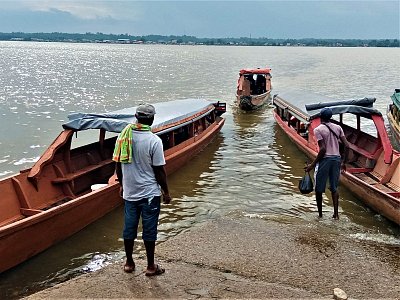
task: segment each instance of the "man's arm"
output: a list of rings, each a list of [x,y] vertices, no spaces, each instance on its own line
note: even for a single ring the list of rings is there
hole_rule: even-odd
[[[318,152],[317,156],[313,162],[305,168],[305,171],[308,172],[315,168],[316,165],[318,161],[320,161],[324,156],[326,152],[326,148],[325,143],[323,139],[322,139],[318,141],[319,148],[319,152]]]
[[[121,186],[122,186],[122,180],[123,176],[122,172],[121,163],[117,162],[116,165],[115,169],[118,181]]]
[[[163,200],[165,204],[169,204],[171,200],[171,198],[169,194],[168,184],[167,181],[167,177],[164,166],[163,165],[161,166],[152,166],[155,174],[155,177],[157,182],[160,186],[162,190],[163,194]]]
[[[123,175],[122,171],[121,164],[120,162],[117,162],[115,167],[115,171],[117,176],[117,181],[119,182],[120,188],[119,192],[121,197],[123,197],[123,190],[122,181]]]
[[[344,136],[340,136],[341,141],[345,147],[344,147],[345,149],[345,153],[343,154],[345,154],[343,158],[344,161],[347,161],[348,150],[350,147],[350,145],[345,136],[343,135]]]
[[[344,153],[341,153],[341,157],[342,163],[341,167],[343,171],[346,171],[346,167],[345,163],[348,161],[348,157],[350,146],[350,145],[345,136],[343,135],[344,136],[340,136],[341,142],[343,143],[344,147]]]

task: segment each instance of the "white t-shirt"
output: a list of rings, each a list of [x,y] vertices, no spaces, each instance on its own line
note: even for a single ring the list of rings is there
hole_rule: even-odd
[[[158,136],[149,131],[137,131],[133,130],[132,137],[133,135],[133,154],[132,163],[123,163],[121,164],[123,176],[122,185],[123,183],[123,199],[130,201],[137,201],[142,199],[161,195],[161,191],[156,179],[152,166],[160,166],[165,165],[165,161],[162,142]]]

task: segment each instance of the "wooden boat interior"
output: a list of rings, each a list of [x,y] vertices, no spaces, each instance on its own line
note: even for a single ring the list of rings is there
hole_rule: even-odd
[[[114,175],[115,166],[111,159],[116,137],[87,145],[74,149],[70,149],[71,141],[73,137],[74,130],[64,130],[32,168],[21,172],[17,175],[10,177],[0,181],[0,190],[4,193],[0,205],[0,226],[43,212],[53,207],[58,206],[84,194],[91,192],[91,185],[101,183],[107,183],[110,177]]]
[[[31,169],[24,170],[17,174],[4,179],[0,180],[0,189],[2,193],[0,204],[0,226],[4,226],[37,214],[45,212],[52,208],[60,206],[86,194],[99,192],[95,190],[92,192],[92,185],[99,184],[109,184],[115,182],[115,163],[111,160],[117,135],[106,138],[106,130],[91,130],[99,135],[98,141],[71,150],[72,138],[80,132],[73,129],[65,129],[52,143]],[[196,114],[187,117],[182,121],[159,127],[152,131],[162,138],[167,164],[167,172],[171,172],[178,168],[178,164],[172,164],[168,170],[169,158],[176,156],[180,153],[184,153],[183,148],[209,136],[212,130],[221,119],[220,115],[226,110],[225,103],[217,103],[215,106],[211,105]]]
[[[263,96],[270,93],[272,88],[271,81],[272,76],[270,75],[271,69],[268,68],[264,69],[244,69],[239,72],[239,76],[237,88],[237,96]]]
[[[356,127],[351,126],[343,121],[343,114],[340,114],[338,120],[332,119],[331,121],[341,126],[349,143],[347,168],[347,172],[361,180],[397,198],[400,198],[400,154],[392,149],[384,125],[382,116],[371,116],[367,118],[357,115],[353,115],[356,119]],[[310,122],[304,112],[295,109],[289,110],[279,106],[276,106],[276,112],[283,121],[285,119],[290,129],[294,131],[303,139],[303,143],[308,144],[317,154],[318,150],[318,144],[313,134],[309,134],[320,124],[320,119],[316,119]],[[377,129],[377,137],[362,130],[363,122],[364,119],[372,120]]]
[[[393,142],[393,144],[399,151],[400,149],[400,89],[395,89],[394,93],[391,96],[392,103],[389,104],[387,110],[387,117],[391,134]]]

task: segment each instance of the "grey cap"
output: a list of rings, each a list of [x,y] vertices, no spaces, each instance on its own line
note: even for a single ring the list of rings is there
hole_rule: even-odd
[[[331,109],[326,107],[321,110],[320,115],[321,119],[325,120],[329,120],[332,116],[332,111]]]
[[[147,117],[153,117],[155,114],[155,108],[153,105],[149,104],[140,104],[136,109],[136,113],[138,116]]]

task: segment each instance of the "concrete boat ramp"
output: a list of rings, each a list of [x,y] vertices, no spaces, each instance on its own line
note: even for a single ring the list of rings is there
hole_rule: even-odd
[[[265,299],[274,298],[333,299],[333,289],[339,288],[346,292],[350,299],[398,298],[400,294],[400,246],[394,246],[390,249],[373,245],[369,242],[338,234],[336,230],[325,229],[322,235],[317,221],[311,223],[300,219],[288,222],[280,220],[268,220],[238,216],[228,216],[198,225],[158,245],[156,251],[157,260],[166,270],[165,274],[154,277],[146,277],[143,272],[146,265],[144,257],[136,259],[136,271],[131,274],[124,273],[122,269],[123,261],[108,266],[96,272],[83,275],[27,297],[27,299],[92,298],[128,298],[132,299],[165,298],[175,299],[222,298],[233,299],[254,298]]]

